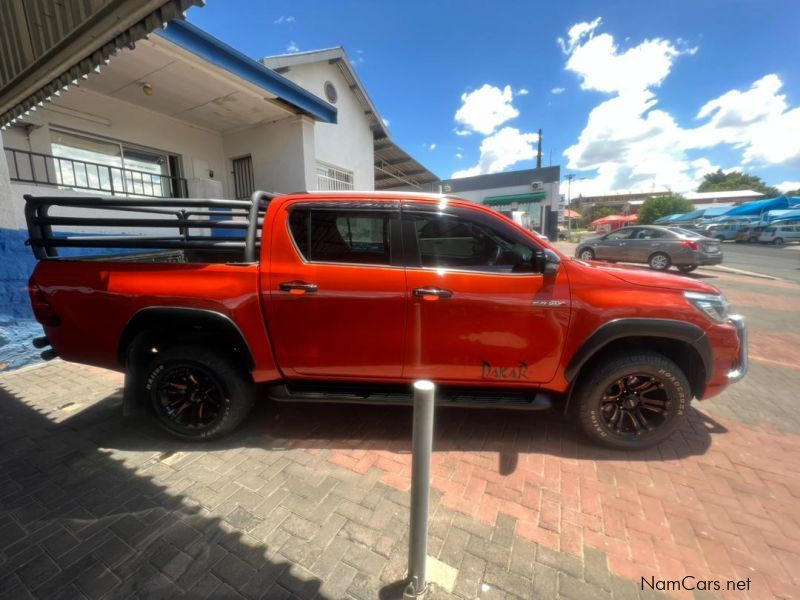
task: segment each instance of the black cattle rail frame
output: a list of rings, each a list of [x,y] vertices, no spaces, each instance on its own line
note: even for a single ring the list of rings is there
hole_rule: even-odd
[[[268,202],[278,195],[256,190],[250,200],[196,199],[186,198],[146,198],[111,196],[103,197],[73,196],[39,196],[25,195],[25,215],[29,237],[27,241],[37,259],[58,258],[58,248],[105,248],[163,250],[198,250],[223,251],[242,250],[244,262],[256,262],[259,243],[259,231]],[[100,234],[96,235],[75,234],[54,234],[53,226],[85,228],[90,227],[106,228],[117,227],[141,229],[154,228],[176,228],[175,235]],[[110,217],[74,216],[50,216],[49,211],[54,206],[119,212],[127,215]],[[237,230],[245,232],[242,236],[213,235],[214,230]],[[212,229],[212,235],[204,235],[197,229]]]

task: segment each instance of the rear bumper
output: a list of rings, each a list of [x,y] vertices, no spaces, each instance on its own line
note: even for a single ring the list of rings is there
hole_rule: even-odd
[[[722,264],[723,260],[723,255],[721,252],[716,254],[708,254],[704,253],[695,255],[695,264],[703,266],[714,265]]]

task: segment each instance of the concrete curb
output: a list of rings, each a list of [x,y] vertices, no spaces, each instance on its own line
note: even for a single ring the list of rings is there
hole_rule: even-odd
[[[781,278],[745,270],[729,267],[718,265],[710,267],[700,267],[710,270],[718,270],[734,274],[763,279],[774,280],[781,280]]]

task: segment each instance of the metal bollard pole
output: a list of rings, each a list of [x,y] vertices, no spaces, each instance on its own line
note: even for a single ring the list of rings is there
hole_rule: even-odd
[[[409,550],[408,583],[404,592],[404,599],[421,598],[427,590],[426,569],[431,459],[432,452],[435,396],[435,386],[431,381],[422,380],[414,383],[414,403],[412,437],[412,469]]]

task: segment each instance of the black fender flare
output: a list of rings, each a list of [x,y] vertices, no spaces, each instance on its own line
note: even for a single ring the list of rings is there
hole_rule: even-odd
[[[713,356],[710,343],[703,329],[692,323],[671,319],[647,318],[620,318],[608,322],[597,328],[573,355],[565,371],[565,378],[571,383],[588,360],[604,347],[618,339],[642,337],[662,338],[684,342],[692,346],[697,352],[703,362],[706,384],[713,376]]]
[[[251,349],[239,326],[228,316],[215,310],[184,307],[153,306],[144,308],[135,313],[126,325],[120,338],[118,349],[118,359],[121,365],[125,365],[127,361],[127,352],[131,343],[140,332],[161,327],[175,329],[209,328],[223,333],[228,341],[240,348],[248,371],[252,372],[255,368],[255,360]]]

